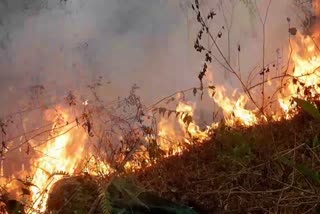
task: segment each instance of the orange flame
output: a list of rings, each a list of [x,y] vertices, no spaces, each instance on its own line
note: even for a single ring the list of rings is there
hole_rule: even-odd
[[[34,203],[33,209],[37,210],[44,211],[46,202],[48,196],[39,191],[45,189],[50,191],[51,185],[62,177],[60,176],[50,177],[50,174],[59,171],[63,171],[72,174],[81,161],[87,135],[83,129],[72,130],[67,132],[69,125],[58,129],[57,137],[51,140],[39,150],[44,154],[35,161],[36,168],[32,182],[39,187],[32,187],[32,199]],[[295,68],[292,73],[286,74],[286,84],[282,93],[278,95],[278,102],[284,113],[284,117],[287,118],[293,117],[290,111],[293,107],[290,101],[291,96],[305,98],[304,88],[312,86],[311,96],[320,93],[319,75],[320,59],[316,54],[320,52],[311,37],[301,35],[297,34],[296,39],[292,45],[293,50],[291,58]],[[180,155],[186,149],[186,145],[192,143],[195,138],[197,143],[206,141],[210,137],[210,132],[219,125],[215,122],[205,130],[201,130],[193,118],[196,107],[194,103],[180,101],[174,111],[175,117],[162,117],[158,125],[158,131],[157,136],[152,136],[146,137],[146,142],[152,138],[157,138],[157,142],[161,150],[165,152],[165,157],[176,155]],[[245,93],[241,93],[234,91],[231,97],[227,97],[227,92],[224,87],[220,86],[215,88],[213,99],[218,106],[222,109],[226,125],[231,126],[242,126],[249,127],[260,123],[266,117],[258,116],[258,108],[249,108],[250,102]],[[94,172],[90,167],[95,160],[91,160],[85,170],[94,175],[111,173],[112,169],[109,165],[101,164],[98,167],[101,171]],[[141,165],[131,161],[125,165],[125,169],[133,170],[141,168]],[[147,166],[151,164],[148,160],[147,150],[145,148],[141,150],[140,161],[146,161]],[[71,120],[68,113],[60,107],[59,111],[65,121]],[[53,130],[61,123],[61,116],[54,119],[54,123]],[[268,86],[272,85],[271,79],[268,79]],[[212,88],[207,92],[212,95]],[[278,116],[273,118],[278,121]],[[76,139],[77,145],[73,146]]]
[[[31,212],[45,211],[48,194],[54,183],[60,179],[64,175],[59,175],[59,171],[70,174],[74,174],[83,160],[83,153],[86,145],[87,137],[87,133],[81,128],[70,129],[74,124],[66,123],[72,119],[68,111],[59,106],[57,109],[58,114],[47,111],[46,114],[47,118],[54,122],[51,135],[48,142],[38,148],[41,155],[33,161],[34,169],[34,175],[32,181],[36,186],[30,187],[31,193],[31,197],[33,204]],[[306,98],[305,88],[311,87],[309,96],[314,96],[320,93],[320,84],[319,76],[320,60],[319,53],[320,51],[311,36],[304,36],[298,33],[292,43],[292,55],[290,56],[294,67],[293,71],[286,74],[285,80],[286,84],[282,92],[278,94],[278,102],[284,113],[284,118],[288,119],[294,115],[291,112],[293,107],[290,100],[292,96],[302,98]],[[196,104],[180,101],[177,106],[174,112],[175,116],[167,117],[162,117],[160,121],[157,125],[158,131],[157,136],[152,136],[146,137],[146,141],[156,138],[160,149],[165,152],[165,157],[182,154],[188,144],[192,144],[195,138],[197,143],[205,142],[210,137],[210,132],[218,126],[217,122],[203,130],[197,125],[193,117],[196,109]],[[241,93],[234,91],[232,96],[228,98],[226,87],[220,86],[215,88],[213,99],[218,106],[222,109],[226,125],[231,126],[237,126],[239,125],[247,127],[259,124],[263,118],[258,115],[258,108],[249,108],[250,102],[245,93]],[[83,170],[93,175],[107,174],[113,171],[111,167],[102,161],[92,158],[87,164]],[[131,161],[125,165],[125,169],[137,169],[142,166]],[[145,161],[149,165],[147,152],[146,148],[142,148],[141,160]],[[312,1],[316,14],[320,14],[319,1]],[[272,80],[268,78],[267,85],[272,86]],[[208,91],[211,97],[213,89],[211,87]],[[89,105],[86,100],[83,105]],[[279,117],[272,117],[276,120]],[[52,175],[57,172],[58,175]]]
[[[200,143],[208,139],[210,130],[217,124],[213,124],[212,127],[207,127],[207,129],[202,131],[200,127],[196,123],[193,118],[195,109],[195,104],[180,101],[177,106],[175,111],[176,117],[166,118],[163,116],[158,124],[158,129],[159,129],[158,133],[160,145],[160,149],[165,152],[166,157],[173,155],[177,155],[181,154],[186,148],[186,144],[191,144],[192,139],[196,139],[197,143]],[[178,123],[176,123],[176,118],[178,118]]]
[[[225,119],[226,125],[232,126],[237,125],[251,126],[257,124],[258,120],[255,114],[256,110],[247,110],[245,107],[248,101],[248,99],[244,94],[239,96],[239,98],[234,100],[229,99],[226,95],[224,87],[217,87],[216,90],[215,96],[213,98],[216,103],[222,108]]]
[[[84,130],[79,128],[70,131],[70,124],[67,123],[70,117],[66,110],[65,110],[60,107],[58,109],[58,116],[55,117],[54,124],[52,128],[54,137],[44,145],[40,147],[41,157],[35,160],[33,164],[35,166],[34,170],[35,170],[32,183],[37,185],[30,188],[32,195],[33,209],[42,212],[45,210],[48,197],[48,193],[54,183],[60,179],[61,179],[62,175],[54,175],[54,173],[60,174],[58,173],[60,172],[72,174],[81,160],[84,149],[84,144],[87,138],[87,136]],[[47,116],[50,118],[53,116],[51,112],[47,112]]]
[[[320,93],[320,80],[319,76],[320,62],[319,50],[314,40],[309,36],[304,36],[300,34],[296,34],[296,38],[293,42],[292,46],[293,50],[291,59],[292,59],[294,66],[293,71],[289,80],[288,79],[288,84],[284,93],[286,96],[282,99],[283,95],[279,94],[279,101],[280,105],[286,114],[286,118],[290,117],[288,116],[289,112],[293,107],[290,101],[292,97],[296,97],[304,99],[312,97]],[[307,94],[305,88],[309,88]]]

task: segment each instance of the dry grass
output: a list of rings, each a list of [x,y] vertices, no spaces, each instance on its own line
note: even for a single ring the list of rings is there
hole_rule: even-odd
[[[215,132],[210,140],[200,145],[196,144],[182,155],[172,157],[158,161],[158,164],[135,173],[128,173],[124,175],[148,191],[154,192],[166,199],[193,207],[199,213],[320,213],[320,141],[318,137],[320,133],[320,123],[315,121],[306,114],[302,113],[289,121],[283,121],[264,124],[249,128],[230,128],[222,125]],[[59,181],[51,194],[48,205],[51,210],[62,211],[79,210],[80,213],[86,213],[94,207],[96,211],[91,213],[101,213],[100,208],[95,205],[95,200],[99,194],[98,185],[107,181],[87,176],[74,177]]]
[[[320,142],[317,137],[320,132],[320,124],[314,121],[309,116],[301,114],[291,120],[271,123],[257,126],[246,129],[231,129],[227,127],[220,127],[210,141],[200,146],[196,146],[179,157],[173,157],[163,160],[157,165],[132,176],[147,189],[155,192],[168,199],[180,202],[194,207],[201,213],[313,213],[320,212],[320,162]]]

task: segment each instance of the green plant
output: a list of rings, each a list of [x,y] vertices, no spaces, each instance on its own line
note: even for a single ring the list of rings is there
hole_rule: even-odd
[[[302,163],[296,163],[292,160],[285,157],[281,157],[279,160],[283,163],[291,167],[296,169],[297,170],[308,179],[316,184],[320,184],[320,172],[314,170],[307,166],[306,164]]]
[[[320,113],[318,109],[315,105],[308,101],[298,98],[293,98],[293,99],[301,109],[307,113],[315,119],[315,120],[320,121]]]

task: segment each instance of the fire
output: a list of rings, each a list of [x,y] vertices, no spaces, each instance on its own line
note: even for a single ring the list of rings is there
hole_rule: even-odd
[[[159,148],[163,151],[165,152],[165,156],[169,156],[179,154],[182,152],[181,146],[180,146],[182,141],[183,143],[184,135],[182,129],[175,124],[174,120],[173,120],[169,118],[161,118],[161,119],[158,125],[158,130],[159,128],[158,134]]]
[[[59,106],[57,116],[53,116],[51,112],[47,112],[49,119],[54,117],[54,123],[52,129],[53,139],[50,140],[38,149],[41,151],[41,157],[35,160],[34,161],[34,174],[32,182],[35,186],[30,187],[32,198],[33,206],[32,212],[38,211],[42,212],[45,210],[48,197],[48,192],[54,183],[60,179],[63,175],[58,174],[73,174],[82,157],[85,146],[84,144],[87,138],[87,135],[83,129],[77,128],[73,130],[69,130],[71,125],[67,123],[71,118],[67,112]]]
[[[181,154],[185,150],[186,144],[192,144],[193,139],[196,139],[197,143],[203,142],[209,138],[210,130],[217,124],[213,124],[212,127],[208,126],[205,130],[201,130],[201,129],[196,123],[193,118],[194,112],[196,108],[194,103],[188,103],[184,101],[180,101],[177,106],[175,110],[175,117],[168,118],[162,117],[158,125],[158,133],[160,149],[165,152],[166,157],[173,155],[177,155]],[[175,121],[178,120],[178,123]]]
[[[190,121],[185,121],[184,122],[184,118],[179,117],[179,123],[181,127],[184,127],[184,132],[189,134],[192,138],[196,138],[199,142],[206,140],[208,137],[208,129],[204,131],[201,131],[200,127],[197,125],[193,119],[195,108],[196,110],[195,104],[188,104],[180,101],[176,109],[177,112],[183,112],[187,113],[188,116],[190,116]],[[187,138],[185,142],[189,142]]]
[[[213,98],[217,105],[221,107],[223,111],[223,114],[225,119],[226,125],[230,126],[241,125],[246,126],[250,126],[254,125],[258,123],[258,119],[256,115],[257,110],[250,110],[246,109],[246,105],[248,102],[248,98],[243,94],[240,95],[238,99],[230,100],[226,95],[226,91],[224,87],[216,87],[216,92]],[[236,95],[236,91],[232,94]]]
[[[108,175],[113,172],[113,170],[108,163],[103,162],[100,158],[97,158],[93,156],[92,156],[88,158],[85,158],[82,165],[83,165],[83,169],[82,171],[89,174],[94,176],[103,175],[103,176]]]
[[[33,206],[34,210],[44,211],[46,202],[48,197],[47,193],[54,183],[60,179],[63,175],[51,176],[52,173],[62,171],[71,174],[75,173],[77,167],[82,160],[83,153],[87,139],[87,134],[84,129],[79,129],[68,131],[71,124],[67,124],[61,128],[56,128],[71,119],[68,113],[64,109],[59,108],[60,117],[54,117],[54,123],[53,128],[55,137],[40,148],[42,156],[35,160],[35,172],[32,182],[38,187],[31,187]],[[320,63],[319,50],[316,44],[310,36],[304,36],[298,33],[293,41],[291,58],[292,64],[292,72],[287,72],[284,77],[285,82],[282,92],[278,94],[278,102],[284,114],[279,118],[279,112],[270,111],[274,120],[278,120],[283,118],[288,119],[294,115],[291,111],[294,107],[291,102],[292,97],[306,98],[315,96],[320,93],[319,74]],[[218,123],[213,123],[203,130],[195,123],[194,116],[196,108],[195,103],[188,102],[180,100],[177,105],[171,116],[161,117],[157,127],[157,134],[145,137],[145,140],[149,143],[155,142],[164,153],[164,157],[168,157],[174,155],[179,155],[186,150],[188,144],[195,142],[200,143],[206,141],[210,136],[211,131],[218,127]],[[242,94],[235,90],[230,98],[225,87],[221,86],[214,88],[210,87],[208,91],[217,105],[221,108],[226,126],[240,126],[249,127],[259,124],[263,119],[266,120],[266,115],[259,116],[259,111],[257,107],[249,108],[252,104],[245,93]],[[90,159],[84,170],[90,174],[95,175],[106,175],[114,170],[106,163],[94,159]],[[141,148],[140,153],[136,155],[138,161],[145,162],[144,166],[151,166],[150,158],[147,154],[147,148]],[[141,169],[142,165],[135,160],[127,162],[124,166],[126,170],[132,170]],[[267,86],[272,86],[274,80],[267,78]],[[83,105],[89,105],[86,101]],[[99,170],[97,171],[91,170],[94,168]],[[78,144],[74,145],[76,140]],[[178,96],[177,101],[181,98]]]
[[[291,59],[293,63],[293,71],[290,75],[292,76],[287,80],[288,84],[285,89],[283,94],[279,94],[279,103],[283,110],[287,114],[286,116],[288,119],[288,114],[293,107],[291,104],[291,97],[296,97],[304,99],[311,98],[320,93],[320,81],[319,77],[320,61],[319,50],[314,40],[309,36],[304,36],[300,34],[297,34],[292,46],[293,50]],[[285,95],[285,98],[281,98]]]
[[[33,213],[44,212],[46,208],[46,203],[48,199],[48,193],[55,182],[62,178],[64,174],[71,174],[78,173],[80,165],[85,165],[81,170],[92,175],[107,175],[115,171],[109,164],[92,156],[86,164],[84,164],[84,153],[88,139],[88,134],[82,127],[78,127],[71,116],[70,112],[61,107],[57,107],[55,112],[46,111],[46,118],[53,122],[52,131],[46,143],[37,147],[40,156],[34,159],[32,163],[34,167],[31,173],[33,175],[31,183],[35,185],[30,187],[31,195],[32,207],[29,212]],[[296,97],[304,99],[314,97],[320,93],[320,55],[319,57],[320,50],[311,36],[305,36],[299,33],[293,38],[292,45],[291,64],[289,69],[283,79],[284,84],[281,93],[277,94],[278,102],[280,107],[284,113],[281,118],[289,119],[294,115],[291,111],[294,107],[291,102],[291,97]],[[179,155],[186,150],[188,144],[205,142],[209,138],[212,131],[218,127],[218,123],[213,123],[203,130],[198,126],[194,118],[196,107],[195,103],[183,101],[177,96],[179,101],[174,111],[171,111],[171,116],[161,117],[157,127],[157,132],[151,136],[145,137],[146,143],[151,143],[156,142],[157,146],[164,152],[164,157],[168,157],[174,155]],[[259,110],[255,107],[250,107],[252,104],[246,94],[237,91],[233,91],[232,96],[228,96],[226,88],[222,86],[207,89],[209,94],[217,105],[221,108],[224,119],[226,125],[231,127],[238,126],[250,127],[258,124],[267,117],[260,116]],[[146,148],[144,146],[136,156],[139,162],[144,161],[146,167],[152,164]],[[124,166],[126,170],[133,170],[142,168],[142,165],[134,161],[128,161]],[[268,77],[266,85],[270,87],[274,85],[279,85],[280,81],[274,84],[272,78]],[[313,1],[317,14],[320,14],[319,5],[318,1]],[[273,119],[278,120],[279,111],[272,109],[272,113],[276,115]],[[89,105],[87,100],[82,103],[85,107]],[[210,72],[207,77],[212,80]]]
[[[295,107],[291,100],[295,97],[303,99],[319,99],[316,97],[320,92],[320,55],[319,57],[320,50],[312,36],[306,36],[299,33],[292,39],[292,54],[290,55],[291,63],[287,72],[283,74],[283,81],[279,79],[274,83],[268,78],[266,85],[269,86],[282,84],[282,88],[281,93],[278,93],[278,101],[279,105],[282,110],[282,115],[277,109],[273,109],[269,112],[273,115],[269,115],[275,120],[279,120],[283,118],[288,119],[292,118],[296,114],[292,111]],[[245,93],[240,94],[235,91],[231,97],[227,96],[227,92],[223,85],[215,88],[215,94],[213,98],[216,104],[222,109],[226,125],[231,126],[241,125],[244,126],[252,126],[257,124],[265,118],[265,116],[258,116],[259,112],[257,108],[250,109],[246,106],[250,103],[248,97]],[[212,90],[209,88],[209,94],[212,94]],[[209,74],[209,80],[212,78]]]

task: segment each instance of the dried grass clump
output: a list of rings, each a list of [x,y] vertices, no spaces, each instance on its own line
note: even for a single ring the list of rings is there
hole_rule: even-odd
[[[181,156],[175,157],[161,161],[156,166],[146,169],[135,177],[147,189],[158,192],[161,196],[171,200],[178,201],[197,208],[202,213],[218,213],[222,212],[243,213],[249,212],[260,213],[297,213],[320,212],[320,142],[318,138],[320,131],[320,124],[304,113],[300,114],[291,120],[270,123],[248,128],[231,128],[221,126],[216,132],[215,136],[203,145],[195,147]]]

